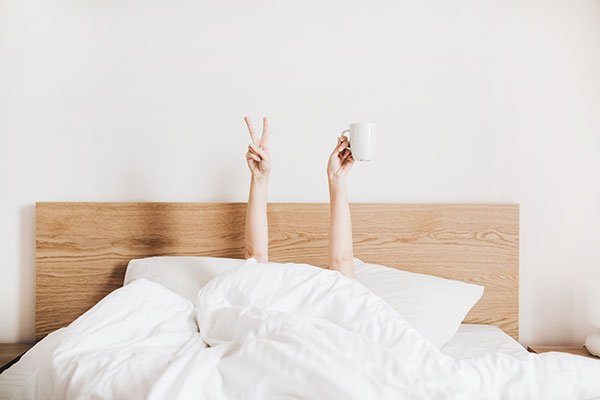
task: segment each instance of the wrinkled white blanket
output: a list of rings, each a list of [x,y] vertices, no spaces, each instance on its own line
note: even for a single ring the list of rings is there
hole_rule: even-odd
[[[600,361],[556,353],[516,357],[491,353],[479,358],[456,360],[444,355],[414,329],[384,301],[356,282],[333,271],[297,264],[257,264],[251,261],[213,279],[199,292],[195,309],[189,301],[155,283],[139,280],[115,291],[66,328],[56,349],[24,386],[17,398],[57,399],[93,398],[162,399],[170,398],[225,399],[564,399],[600,397]]]

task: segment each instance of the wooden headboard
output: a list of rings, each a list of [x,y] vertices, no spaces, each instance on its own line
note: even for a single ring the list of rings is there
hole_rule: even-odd
[[[67,325],[109,293],[122,285],[126,267],[130,259],[161,255],[208,256],[244,258],[244,228],[246,203],[36,203],[36,340],[59,328]],[[519,206],[514,204],[374,204],[351,204],[355,256],[366,261],[406,270],[476,283],[486,286],[483,297],[467,316],[465,322],[497,325],[518,340],[518,292]],[[327,266],[329,204],[271,203],[268,207],[269,229],[269,256],[272,261],[308,263],[319,266]]]

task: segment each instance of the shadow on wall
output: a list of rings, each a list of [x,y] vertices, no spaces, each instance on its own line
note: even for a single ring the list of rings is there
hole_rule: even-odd
[[[19,271],[19,307],[18,337],[23,341],[34,342],[35,308],[35,205],[31,204],[21,208],[20,213],[20,248]]]

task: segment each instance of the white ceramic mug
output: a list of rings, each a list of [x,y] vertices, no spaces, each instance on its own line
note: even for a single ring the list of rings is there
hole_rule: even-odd
[[[347,133],[353,158],[357,161],[371,161],[374,157],[376,145],[376,135],[377,127],[375,123],[363,122],[353,123],[349,125],[349,129],[344,130],[341,135],[342,136]]]

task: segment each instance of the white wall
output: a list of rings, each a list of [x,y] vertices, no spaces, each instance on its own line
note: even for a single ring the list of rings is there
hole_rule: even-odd
[[[363,120],[379,122],[381,137],[376,161],[354,166],[349,185],[351,202],[516,202],[521,204],[521,342],[542,344],[579,343],[593,329],[585,320],[585,281],[600,277],[600,9],[599,1],[443,1],[236,1],[136,1],[41,2],[0,0],[0,269],[0,342],[32,341],[34,321],[34,202],[39,201],[246,201],[248,178],[244,155],[249,139],[241,116],[271,116],[273,166],[270,201],[327,202],[325,163],[336,136],[348,122]]]

